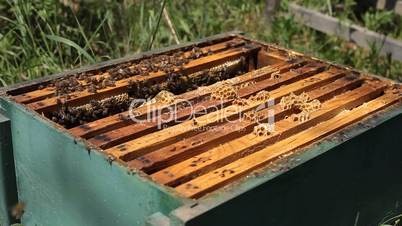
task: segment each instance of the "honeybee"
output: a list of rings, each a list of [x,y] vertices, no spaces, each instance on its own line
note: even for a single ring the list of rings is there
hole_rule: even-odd
[[[12,208],[11,213],[11,214],[15,219],[20,220],[22,217],[25,211],[25,204],[23,202],[19,202]]]

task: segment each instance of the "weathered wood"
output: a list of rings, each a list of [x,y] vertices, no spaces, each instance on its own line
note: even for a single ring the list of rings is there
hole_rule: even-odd
[[[398,1],[395,7],[395,11],[397,14],[402,15],[402,1]]]
[[[265,103],[265,101],[258,101],[246,106],[238,106],[232,105],[205,115],[196,118],[197,123],[195,126],[193,121],[186,121],[182,123],[141,137],[130,141],[118,146],[106,150],[107,153],[111,154],[117,158],[121,158],[125,159],[130,158],[134,158],[173,142],[177,141],[191,134],[197,133],[206,126],[213,126],[223,122],[225,120],[231,120],[240,116],[242,112],[250,111]],[[291,81],[304,78],[310,75],[318,72],[322,69],[322,65],[311,65],[300,68],[304,71],[300,73],[295,71],[291,71],[282,76],[278,79],[270,79],[265,82],[258,83],[255,85],[244,88],[244,92],[248,92],[250,96],[254,93],[252,90],[257,88],[261,90],[270,87],[273,89],[277,87],[280,82],[284,80]],[[261,85],[262,87],[257,87]]]
[[[220,126],[218,130],[211,133],[204,132],[168,146],[162,148],[133,160],[127,163],[128,167],[142,170],[147,173],[153,173],[164,168],[189,158],[210,148],[215,146],[219,143],[223,143],[228,140],[233,139],[249,132],[257,124],[254,122],[250,122],[246,120],[239,120],[235,126],[231,123]],[[323,102],[341,93],[355,88],[360,85],[364,80],[360,78],[352,79],[341,78],[332,83],[317,89],[307,92],[311,99],[317,99]],[[293,110],[284,110],[279,107],[275,107],[280,109],[275,110],[275,121],[280,120],[287,114],[291,113]],[[269,118],[268,110],[264,110],[260,112],[263,117],[259,121],[264,122]]]
[[[93,137],[94,138],[89,139],[89,142],[103,149],[110,148],[119,144],[148,134],[162,129],[168,126],[171,126],[177,124],[177,121],[186,121],[191,119],[192,115],[197,114],[197,115],[209,113],[210,112],[230,105],[231,101],[222,102],[218,100],[207,100],[192,106],[181,109],[176,113],[171,112],[167,112],[162,114],[155,118],[144,120],[144,122],[137,123],[103,133]]]
[[[240,31],[232,31],[223,33],[199,39],[199,40],[188,42],[184,42],[178,45],[174,45],[134,54],[130,54],[126,56],[115,59],[108,60],[68,70],[62,72],[44,76],[30,81],[26,81],[6,87],[0,88],[0,94],[5,94],[13,96],[21,95],[20,94],[37,90],[40,85],[45,85],[57,79],[65,78],[74,74],[98,71],[105,71],[111,67],[115,67],[121,64],[138,62],[143,59],[163,54],[172,54],[178,51],[185,51],[195,46],[202,48],[209,45],[234,39],[235,38],[239,38],[243,40],[250,40],[240,35],[244,33]]]
[[[292,122],[289,120],[282,120],[275,123],[275,130],[272,135],[266,136],[257,136],[251,133],[241,137],[218,146],[215,148],[172,166],[162,170],[152,175],[152,177],[155,181],[172,186],[188,181],[190,179],[203,174],[218,167],[229,163],[242,157],[247,154],[257,151],[259,147],[263,147],[277,142],[312,126],[329,119],[345,109],[350,109],[379,96],[386,86],[382,84],[376,87],[364,86],[353,91],[344,94],[323,104],[321,109],[312,113],[310,119],[302,123]]]
[[[144,135],[165,127],[174,125],[177,120],[190,119],[193,114],[199,116],[213,110],[218,110],[231,104],[233,100],[224,100],[220,101],[208,100],[178,111],[174,118],[171,111],[152,119],[146,122],[134,124],[96,136],[89,141],[100,148],[109,148],[118,144]],[[246,98],[262,90],[271,90],[281,85],[284,85],[289,83],[292,79],[285,79],[280,82],[272,83],[270,78],[259,82],[251,86],[239,89],[238,94],[240,98]],[[300,78],[313,74],[321,70],[320,67],[316,68],[307,68],[307,70],[297,76]]]
[[[69,94],[69,98],[64,100],[71,105],[79,105],[84,104],[94,99],[100,99],[123,93],[128,91],[129,81],[133,80],[136,81],[145,81],[143,80],[158,82],[166,78],[166,72],[161,72],[151,73],[147,76],[137,76],[127,79],[119,80],[115,83],[115,87],[109,87],[97,91],[97,93],[92,93],[86,90],[81,92],[77,92]],[[259,47],[250,47],[247,48],[243,47],[232,49],[194,60],[184,66],[184,69],[180,70],[176,68],[176,71],[179,71],[185,74],[190,74],[203,69],[221,64],[228,61],[234,60],[247,55],[258,53]],[[53,97],[40,101],[31,103],[27,105],[30,108],[39,112],[45,112],[55,110],[57,109],[57,101],[58,97]]]
[[[264,166],[281,156],[306,146],[314,142],[324,138],[372,114],[400,101],[401,96],[389,93],[380,97],[352,110],[343,112],[331,119],[288,138],[280,141],[259,151],[231,163],[187,182],[175,188],[180,193],[187,197],[196,198],[207,193],[212,190],[216,189],[225,185],[232,181],[241,177],[254,170]]]
[[[129,111],[121,113],[118,115],[114,115],[79,126],[70,129],[70,132],[74,135],[85,138],[90,138],[101,133],[116,129],[124,126],[133,124],[132,120],[123,120],[129,117]],[[303,60],[298,62],[291,64],[280,63],[269,66],[264,67],[248,73],[236,77],[230,80],[235,85],[240,85],[251,81],[258,80],[262,80],[267,78],[274,72],[278,71],[282,73],[294,68],[298,68],[304,64]],[[199,90],[194,90],[177,96],[176,100],[177,99],[185,101],[192,101],[195,99],[201,99],[209,95],[210,95],[213,84],[205,89],[206,91],[200,94]],[[151,106],[157,111],[163,112],[163,110],[174,105],[166,105],[158,106],[155,104]],[[148,113],[148,107],[141,107],[135,110],[140,116]],[[180,103],[173,103],[178,105]]]
[[[277,64],[277,63],[289,60],[288,58],[283,56],[279,54],[274,52],[260,51],[259,50],[258,57],[258,64],[263,66],[273,64]]]
[[[45,88],[36,90],[18,95],[14,96],[13,99],[18,102],[26,104],[45,99],[51,97],[55,96],[55,87],[47,87]],[[245,42],[241,40],[237,39],[232,39],[234,40],[225,41],[221,43],[217,43],[217,44],[201,48],[202,51],[207,51],[209,50],[215,53],[225,50],[243,45]],[[105,77],[109,76],[109,72],[103,72],[105,73],[94,75],[92,76],[94,77]],[[192,51],[183,52],[185,56],[189,56],[191,52]],[[86,81],[79,81],[82,85],[86,85]],[[231,45],[228,44],[230,43]]]
[[[370,49],[373,45],[377,48],[379,48],[381,54],[386,55],[390,54],[394,60],[402,61],[402,42],[359,26],[352,24],[348,24],[338,19],[292,3],[288,5],[290,10],[293,13],[298,21],[314,29],[330,35],[335,35],[348,41],[353,42],[363,48]]]
[[[396,13],[400,15],[402,15],[402,1],[400,0],[377,0],[376,7],[377,9],[386,10],[394,11]]]
[[[268,23],[271,23],[274,17],[276,11],[280,4],[281,0],[265,0],[265,15],[267,19]]]
[[[232,178],[226,174],[234,174],[231,168],[224,168],[240,161],[254,155],[280,142],[282,145],[266,153],[277,152],[273,157],[283,158],[292,167],[313,157],[309,151],[300,161],[291,161],[301,156],[292,155],[296,148],[282,154],[282,148],[293,144],[291,138],[309,131],[327,120],[332,120],[344,109],[351,109],[366,102],[400,88],[397,84],[381,79],[363,75],[349,68],[331,64],[312,57],[307,57],[302,54],[242,37],[235,36],[246,43],[240,48],[231,46],[227,49],[214,53],[213,57],[223,53],[232,54],[235,49],[242,51],[250,46],[259,48],[255,52],[223,60],[215,65],[221,68],[232,64],[228,62],[241,62],[229,67],[221,79],[234,75],[231,84],[237,87],[233,90],[239,97],[246,98],[261,90],[268,91],[271,96],[271,101],[264,92],[264,98],[244,100],[224,100],[222,105],[210,97],[217,87],[225,88],[227,83],[221,83],[196,90],[177,95],[173,98],[180,105],[175,113],[178,118],[188,119],[183,123],[172,121],[167,113],[173,104],[150,103],[153,109],[146,107],[134,109],[134,113],[139,113],[142,119],[151,112],[151,121],[146,120],[141,123],[130,119],[127,111],[76,127],[69,130],[74,139],[62,145],[72,144],[92,147],[101,152],[102,156],[108,160],[111,165],[121,169],[133,176],[138,175],[155,180],[155,185],[160,187],[164,193],[179,198],[185,196],[192,198],[197,198],[246,175],[253,170],[267,166],[272,160],[265,156],[254,157],[251,167],[241,165],[239,175]],[[301,108],[294,106],[286,110],[278,103],[280,99],[292,92],[298,94],[304,92],[312,99],[318,99],[323,103],[321,109],[311,114],[310,117],[299,123],[287,120],[293,119],[293,114],[301,113]],[[180,79],[197,80],[208,72],[215,72],[214,63],[193,69],[188,69]],[[259,122],[264,123],[275,121],[275,133],[262,137],[253,135],[253,129]],[[48,120],[43,122],[58,127],[76,119],[68,113],[64,115],[54,112],[59,125]],[[235,192],[247,191],[257,183],[267,182],[266,177],[259,177],[240,185],[241,189]],[[44,111],[35,112],[28,105],[47,100],[41,99],[22,106],[26,110],[41,118],[54,115]],[[170,76],[161,76],[149,83],[143,82],[151,86],[156,82],[160,88],[170,84]],[[388,118],[396,115],[398,111],[390,107],[380,119],[372,118],[377,124]],[[40,83],[32,83],[28,88],[22,87],[13,94],[7,92],[8,96],[17,95],[29,91],[34,91]],[[208,112],[193,111],[186,105],[180,104],[182,100],[191,102],[192,106],[204,107]],[[307,132],[297,147],[313,144],[322,137],[310,141]],[[71,106],[77,106],[87,102],[90,97],[75,97],[82,100],[73,100],[67,103]],[[90,98],[101,99],[115,94],[111,91],[107,94],[95,94]],[[79,121],[87,120],[90,115],[85,111],[83,116],[79,111],[76,115]],[[99,67],[92,70],[101,73],[118,65],[111,65],[103,68]],[[343,139],[343,131],[332,130],[327,132]],[[129,62],[134,63],[153,56],[145,55]],[[215,169],[222,170],[217,172],[222,179],[215,179],[212,174]],[[183,189],[190,189],[190,193],[170,192],[175,189],[180,192],[183,184]],[[247,70],[247,65],[250,72],[242,75],[238,75],[238,69]],[[96,108],[92,118],[103,117]],[[95,107],[105,107],[104,116],[110,109],[107,104]],[[198,112],[194,121],[186,117]],[[251,119],[247,117],[253,112],[259,117]],[[206,42],[198,47],[209,46],[215,42]],[[365,128],[365,124],[358,128],[352,125],[354,131]],[[204,178],[205,175],[212,175],[211,180]],[[272,172],[277,175],[274,171],[279,166],[275,164]],[[197,178],[208,182],[198,183]],[[12,103],[10,113],[15,112]],[[159,126],[168,126],[163,131]],[[206,78],[216,78],[215,74]],[[105,165],[105,161],[101,161],[100,165]],[[402,97],[398,91],[395,95]],[[190,50],[191,46],[183,50]],[[263,173],[270,174],[270,170]],[[196,180],[194,188],[192,182]],[[70,72],[65,76],[74,74]],[[228,117],[230,121],[224,119]]]

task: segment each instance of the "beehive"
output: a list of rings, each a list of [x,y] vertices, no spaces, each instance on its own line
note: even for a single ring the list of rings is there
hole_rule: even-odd
[[[392,143],[395,147],[383,154],[393,158],[377,164],[388,164],[401,160],[401,146],[393,143],[397,138],[380,130],[381,126],[395,127],[395,122],[400,122],[402,89],[399,84],[288,50],[256,41],[237,34],[228,34],[213,37],[190,44],[88,67],[5,89],[1,98],[2,113],[11,120],[11,131],[17,176],[18,198],[27,207],[22,218],[24,225],[131,225],[135,224],[168,225],[243,224],[233,213],[252,218],[249,222],[277,225],[292,225],[301,215],[287,215],[294,220],[280,220],[291,208],[279,207],[274,195],[278,180],[285,180],[289,186],[295,186],[294,193],[311,194],[291,182],[304,168],[331,157],[360,144],[361,150],[351,151],[350,155],[367,151],[362,145],[373,141],[358,138],[375,130],[378,141]],[[307,214],[300,221],[320,225]],[[259,210],[262,205],[273,212],[269,217]],[[294,194],[283,188],[284,194],[276,194],[286,199]],[[310,183],[321,183],[313,171]],[[351,175],[368,173],[363,166]],[[333,170],[329,165],[321,165],[322,171]],[[275,206],[284,210],[280,213],[270,210]],[[401,196],[400,192],[391,197],[397,201]],[[369,152],[366,158],[382,154]],[[398,180],[393,188],[399,188],[401,184]],[[377,152],[384,151],[374,145]],[[259,203],[256,199],[271,203]],[[328,191],[337,194],[334,188]],[[221,212],[227,214],[216,217]]]

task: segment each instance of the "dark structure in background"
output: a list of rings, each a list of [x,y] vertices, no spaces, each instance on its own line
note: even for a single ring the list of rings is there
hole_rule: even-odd
[[[356,15],[360,18],[362,14],[371,8],[376,9],[378,9],[394,11],[398,14],[402,15],[402,1],[400,0],[357,0],[357,3],[354,9]],[[273,16],[274,15],[277,8],[280,4],[281,0],[266,0],[266,2],[265,13],[269,21],[271,21]]]
[[[0,111],[0,225],[9,225],[17,221],[11,215],[12,210],[13,206],[17,204],[18,200],[17,193],[15,169],[12,145],[11,128],[11,121],[7,118],[2,115],[1,108]]]

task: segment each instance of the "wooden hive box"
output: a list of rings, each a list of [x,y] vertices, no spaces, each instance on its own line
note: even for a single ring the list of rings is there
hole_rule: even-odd
[[[1,196],[8,198],[0,203],[3,222],[12,222],[7,209],[15,199],[24,204],[23,225],[280,225],[353,225],[356,220],[362,225],[376,225],[389,211],[400,211],[402,198],[402,144],[400,140],[402,87],[395,82],[244,37],[235,32],[206,38],[196,42],[141,54],[86,67],[3,89],[0,99],[2,119],[0,123],[2,169],[15,163],[16,189],[13,185],[14,172],[7,170],[1,171]]]

